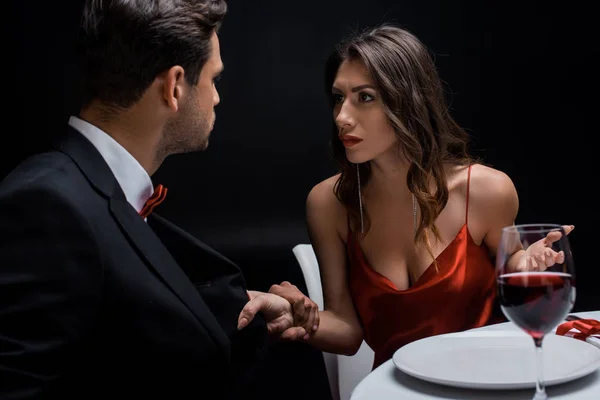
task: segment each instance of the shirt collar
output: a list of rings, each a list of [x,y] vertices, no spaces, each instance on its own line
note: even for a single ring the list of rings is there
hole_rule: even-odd
[[[132,205],[137,212],[140,212],[148,198],[153,194],[154,190],[150,176],[137,160],[122,146],[113,138],[108,134],[90,123],[72,115],[67,123],[78,131],[92,143],[104,159],[113,173],[124,193],[128,202]]]

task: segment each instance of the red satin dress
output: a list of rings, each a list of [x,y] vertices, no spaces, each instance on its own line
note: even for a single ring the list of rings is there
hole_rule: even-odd
[[[489,324],[493,314],[496,291],[494,268],[485,245],[477,245],[471,238],[466,221],[454,239],[437,258],[438,268],[432,263],[411,287],[405,290],[398,290],[390,280],[377,272],[368,264],[357,240],[351,231],[348,236],[347,247],[349,258],[349,285],[354,304],[363,326],[365,341],[375,352],[373,369],[392,357],[397,349],[413,341],[433,335],[461,331]],[[467,211],[468,209],[468,185],[467,187]]]

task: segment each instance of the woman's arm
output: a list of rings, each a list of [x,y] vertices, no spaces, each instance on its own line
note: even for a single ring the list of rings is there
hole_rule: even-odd
[[[477,217],[475,223],[485,227],[484,241],[491,253],[491,257],[495,259],[502,232],[502,228],[513,225],[517,215],[519,203],[517,192],[511,179],[504,173],[494,169],[482,166],[478,166],[473,170],[472,185],[473,212]],[[525,251],[520,243],[515,243],[514,252],[507,261],[507,271],[511,272],[526,271],[541,271],[557,263],[561,263],[562,254],[551,250],[552,243],[561,237],[561,232],[552,232],[545,238],[533,243]],[[565,234],[569,234],[574,227],[570,225],[563,226]]]
[[[476,232],[481,232],[483,241],[490,251],[490,256],[495,259],[503,228],[514,224],[518,212],[519,204],[518,194],[510,177],[501,171],[481,165],[472,167],[469,198],[469,228]],[[518,255],[513,261],[518,261]]]
[[[363,338],[362,328],[356,313],[350,293],[347,272],[347,255],[345,242],[340,232],[340,226],[347,227],[347,216],[345,208],[340,204],[333,191],[334,186],[337,176],[325,181],[314,187],[307,198],[306,213],[309,234],[319,265],[323,291],[324,311],[320,312],[320,322],[318,331],[307,341],[323,351],[349,355],[356,353],[361,345]]]
[[[348,286],[346,250],[342,232],[347,225],[347,218],[345,209],[338,201],[333,192],[336,176],[322,182],[314,187],[309,194],[306,203],[306,212],[309,235],[319,266],[323,292],[324,304],[324,310],[319,312],[318,323],[318,329],[304,340],[319,349],[326,352],[349,355],[356,353],[362,343],[363,335],[362,329],[355,311]],[[280,285],[273,285],[269,292],[282,296],[292,303],[292,307],[296,310],[296,305],[303,309],[306,298],[294,285],[285,282]]]

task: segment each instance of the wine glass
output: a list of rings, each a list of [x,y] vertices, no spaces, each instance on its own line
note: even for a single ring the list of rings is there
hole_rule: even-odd
[[[537,378],[536,391],[533,400],[547,399],[543,377],[542,342],[545,335],[562,322],[574,305],[575,297],[575,272],[569,240],[563,226],[555,224],[521,224],[503,228],[496,258],[496,268],[498,295],[502,311],[507,318],[532,337],[536,348],[536,359]]]

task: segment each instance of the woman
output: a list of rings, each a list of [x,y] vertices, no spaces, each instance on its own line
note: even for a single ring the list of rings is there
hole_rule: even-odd
[[[374,368],[390,358],[398,348],[412,341],[428,336],[480,327],[492,321],[495,298],[495,274],[493,260],[503,227],[514,224],[518,209],[518,197],[511,179],[502,172],[476,162],[467,152],[468,136],[452,118],[444,101],[442,85],[429,52],[414,35],[398,27],[382,26],[354,36],[343,42],[329,59],[326,70],[326,83],[330,96],[334,120],[332,148],[340,173],[316,185],[308,195],[306,206],[309,233],[320,267],[325,307],[318,315],[318,330],[303,338],[323,351],[350,355],[356,352],[364,339],[375,352]],[[521,251],[511,259],[514,270],[541,269],[554,264],[561,255],[555,253],[542,242],[529,248],[529,254]],[[286,282],[269,290],[290,300],[299,315],[306,298],[292,285]]]

